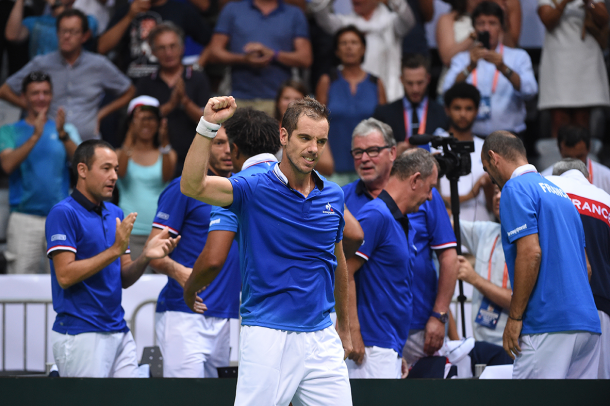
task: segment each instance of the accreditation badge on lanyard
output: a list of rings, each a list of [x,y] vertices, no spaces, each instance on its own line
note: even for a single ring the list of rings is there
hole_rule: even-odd
[[[427,121],[428,103],[427,97],[423,103],[423,112],[422,117],[420,121],[419,126],[417,133],[420,135],[425,134],[426,125]],[[408,116],[406,108],[403,102],[403,109],[405,129],[405,135],[407,140],[414,134],[410,134],[410,120]],[[430,151],[430,144],[420,145],[419,147]]]
[[[476,323],[484,327],[494,330],[497,326],[498,321],[503,309],[488,299],[488,298],[484,296],[475,319]],[[491,252],[488,264],[488,280],[491,281],[492,258],[499,236],[496,236]],[[506,263],[504,265],[504,270],[502,287],[506,289],[508,282],[508,273]]]
[[[491,119],[491,96],[496,92],[500,71],[496,68],[493,79],[491,93],[490,95],[484,95],[484,92],[479,89],[481,95],[481,99],[478,111],[477,120],[486,120]],[[472,71],[472,84],[478,88],[477,68]],[[503,55],[504,47],[502,43],[500,46],[500,55]]]

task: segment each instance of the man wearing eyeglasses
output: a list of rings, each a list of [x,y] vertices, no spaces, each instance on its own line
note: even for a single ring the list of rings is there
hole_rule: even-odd
[[[44,71],[52,76],[55,90],[53,99],[49,108],[50,115],[54,116],[61,106],[65,109],[67,121],[74,124],[83,140],[100,138],[99,129],[100,122],[111,113],[127,105],[136,91],[130,80],[117,69],[107,58],[84,50],[83,45],[90,36],[88,20],[82,12],[76,9],[70,9],[61,13],[57,18],[56,28],[59,44],[58,50],[32,59],[27,65],[6,80],[0,89],[0,98],[26,110],[25,104],[19,96],[22,79],[32,71]],[[100,101],[106,92],[118,95],[115,100],[101,108],[99,107]]]
[[[8,262],[8,273],[15,274],[50,272],[49,262],[46,258],[45,221],[52,207],[68,196],[70,177],[68,163],[81,140],[75,126],[65,123],[65,112],[61,109],[57,112],[55,120],[48,118],[48,112],[53,96],[53,89],[50,76],[42,72],[35,71],[26,76],[22,82],[21,96],[27,107],[26,119],[0,127],[0,164],[5,173],[9,174],[9,199],[11,211],[8,224],[6,257]]]
[[[454,291],[458,267],[455,237],[442,199],[437,191],[432,189],[432,200],[424,202],[416,213],[408,214],[409,221],[415,231],[414,243],[418,253],[413,266],[413,313],[409,338],[403,352],[403,357],[410,366],[420,358],[434,354],[443,344],[450,300]],[[354,130],[352,140],[352,154],[356,171],[361,179],[343,187],[346,205],[351,212],[357,217],[362,206],[379,196],[387,185],[396,155],[396,142],[391,127],[373,118],[361,122]],[[438,257],[440,266],[438,279],[432,257],[433,250]],[[365,229],[365,243],[368,237]],[[405,369],[402,376],[406,376]]]

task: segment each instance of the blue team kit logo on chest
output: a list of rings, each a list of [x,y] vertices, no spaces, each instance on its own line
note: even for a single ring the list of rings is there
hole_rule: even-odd
[[[327,203],[327,205],[325,207],[326,210],[323,210],[323,213],[326,214],[335,214],[335,213],[330,203]]]

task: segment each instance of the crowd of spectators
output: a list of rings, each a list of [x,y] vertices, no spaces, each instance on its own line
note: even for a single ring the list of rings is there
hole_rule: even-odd
[[[203,108],[212,95],[231,94],[240,108],[249,107],[276,119],[278,129],[290,102],[312,95],[330,110],[329,142],[315,169],[344,188],[347,207],[358,220],[361,205],[378,197],[389,181],[393,161],[413,146],[408,140],[415,135],[432,134],[473,142],[470,173],[458,181],[463,250],[467,255],[458,257],[445,206],[450,210],[449,181],[440,175],[432,199],[408,216],[418,236],[412,243],[426,258],[418,263],[412,287],[414,312],[408,342],[394,348],[411,366],[421,357],[437,354],[441,349],[456,277],[474,286],[472,323],[475,339],[501,345],[511,291],[500,241],[499,204],[501,193],[485,172],[480,155],[485,137],[496,130],[510,131],[526,143],[528,157],[536,157],[533,114],[550,112],[549,135],[557,140],[558,154],[584,162],[589,182],[610,193],[610,170],[596,161],[591,137],[603,137],[610,93],[603,51],[607,50],[609,17],[604,3],[597,0],[538,0],[538,16],[547,31],[538,68],[531,53],[519,48],[522,23],[522,3],[518,0],[445,0],[452,9],[438,18],[435,33],[437,49],[429,49],[424,25],[434,17],[434,1],[428,0],[19,0],[0,2],[0,61],[7,56],[8,75],[0,87],[0,98],[22,110],[22,120],[0,127],[0,164],[9,181],[10,214],[5,255],[8,273],[49,273],[49,262],[46,258],[45,220],[54,205],[66,198],[77,180],[70,176],[70,162],[78,144],[87,140],[104,140],[117,149],[118,179],[113,199],[126,215],[137,211],[130,242],[132,257],[140,257],[156,224],[166,225],[156,207],[163,190],[180,176]],[[214,141],[213,175],[227,177],[235,170],[230,139]],[[350,278],[367,281],[361,270],[386,265],[367,262],[375,247],[353,257]],[[362,362],[368,331],[363,325],[358,355],[349,369],[354,371]],[[172,275],[160,259],[147,270]],[[480,310],[495,304],[498,309],[491,318]],[[282,150],[278,150],[269,152],[281,160]],[[428,145],[423,147],[433,153],[441,152]],[[195,263],[190,252],[189,269]],[[178,280],[184,288],[185,274]],[[551,175],[552,167],[541,174]]]

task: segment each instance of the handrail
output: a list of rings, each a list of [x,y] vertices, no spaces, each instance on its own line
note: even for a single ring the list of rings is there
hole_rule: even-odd
[[[136,322],[137,316],[140,310],[145,306],[153,303],[156,307],[157,299],[151,299],[153,300],[148,300],[141,303],[135,308],[129,321],[130,329],[135,341],[136,337]],[[154,327],[156,323],[155,316],[155,312],[153,312],[153,345],[156,345],[156,336]]]

